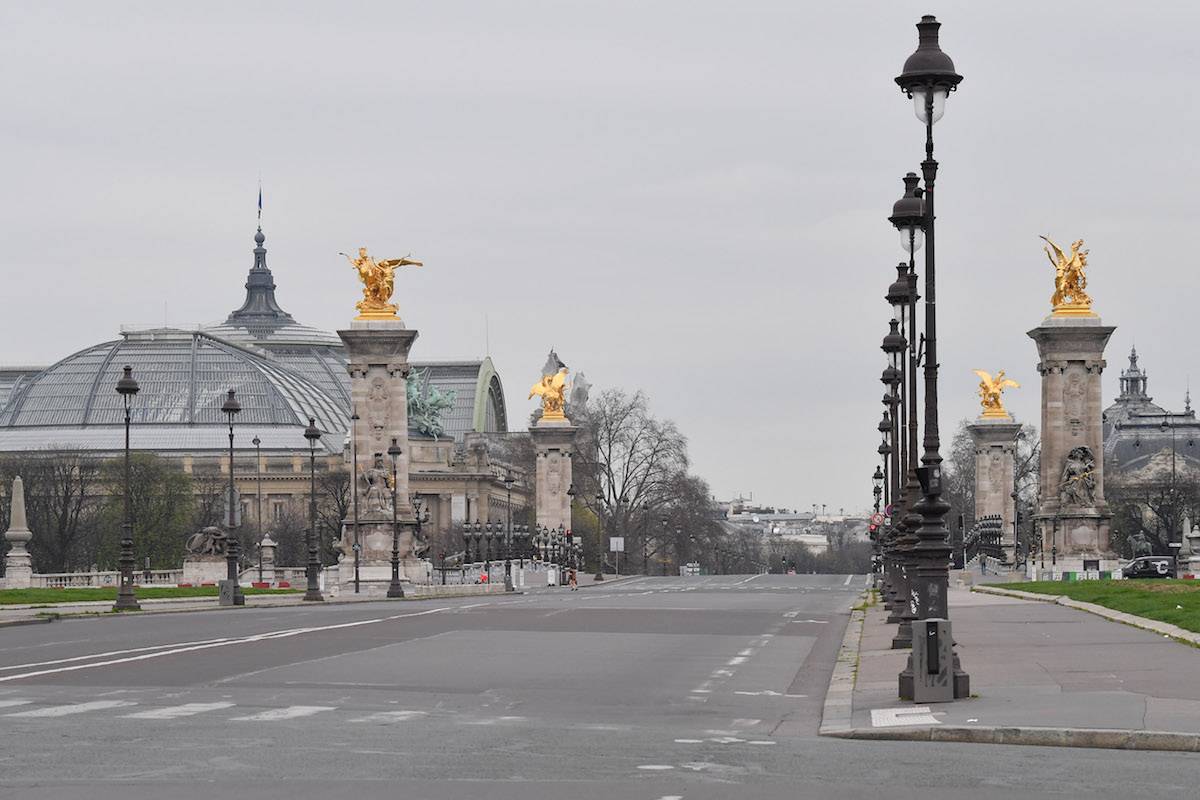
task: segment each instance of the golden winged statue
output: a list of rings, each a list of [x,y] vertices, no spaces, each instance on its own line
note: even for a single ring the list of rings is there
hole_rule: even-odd
[[[1046,236],[1040,236],[1048,245],[1044,250],[1056,271],[1055,291],[1051,299],[1054,316],[1094,316],[1091,309],[1092,299],[1085,291],[1087,286],[1086,273],[1088,250],[1083,249],[1084,240],[1078,240],[1072,243],[1069,255],[1060,247]]]
[[[1019,388],[1019,383],[1005,377],[1005,370],[1000,370],[994,377],[988,372],[981,370],[973,370],[980,379],[979,390],[983,410],[981,417],[987,419],[1012,419],[1004,408],[1001,395],[1006,388]]]
[[[423,262],[407,257],[377,261],[370,256],[365,247],[359,247],[357,259],[345,253],[339,253],[347,258],[356,270],[363,285],[363,300],[356,304],[359,314],[355,319],[362,320],[386,320],[397,319],[398,306],[390,302],[394,289],[394,272],[396,268],[406,266],[423,266]]]
[[[542,421],[567,421],[564,412],[566,385],[568,371],[566,367],[560,367],[556,372],[543,376],[539,382],[533,385],[530,391],[529,398],[540,395],[542,402]]]

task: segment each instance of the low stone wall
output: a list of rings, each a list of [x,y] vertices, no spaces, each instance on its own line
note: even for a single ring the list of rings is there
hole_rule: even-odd
[[[477,584],[419,585],[406,586],[405,591],[406,596],[415,597],[433,597],[445,595],[457,596],[470,595],[480,595],[505,592],[505,586],[501,583]]]

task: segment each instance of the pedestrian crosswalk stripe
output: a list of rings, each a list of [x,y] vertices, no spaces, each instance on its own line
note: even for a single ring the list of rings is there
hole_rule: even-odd
[[[29,718],[38,717],[58,717],[99,710],[111,709],[136,705],[135,702],[115,700],[97,701],[66,705],[44,707],[5,715],[9,717]]]
[[[155,709],[124,715],[124,718],[133,719],[173,719],[226,708],[236,705],[231,702],[216,702],[212,703],[192,703]]]
[[[271,709],[256,714],[230,718],[234,721],[276,721],[310,716],[325,711],[333,710],[337,707],[296,705],[283,708]]]
[[[33,701],[26,699],[8,699],[6,700],[0,700],[0,708],[5,708],[29,704]]]

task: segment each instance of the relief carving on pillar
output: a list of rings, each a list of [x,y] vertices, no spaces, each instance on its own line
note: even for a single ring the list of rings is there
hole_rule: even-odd
[[[388,416],[388,397],[387,384],[384,377],[377,375],[370,382],[367,395],[367,420],[369,432],[376,447],[383,446],[387,428]]]
[[[1063,404],[1068,428],[1073,436],[1079,436],[1084,428],[1086,412],[1086,379],[1081,366],[1073,365],[1068,372],[1063,391]]]
[[[993,451],[990,456],[988,472],[988,479],[993,490],[997,489],[1002,486],[1003,470],[1003,460],[1000,452]]]
[[[551,496],[558,496],[562,490],[562,464],[560,459],[554,459],[549,461],[547,476],[547,484],[549,492]]]
[[[1060,502],[1065,506],[1095,506],[1096,480],[1095,474],[1096,466],[1096,459],[1090,448],[1085,446],[1072,448],[1066,459],[1060,483]]]

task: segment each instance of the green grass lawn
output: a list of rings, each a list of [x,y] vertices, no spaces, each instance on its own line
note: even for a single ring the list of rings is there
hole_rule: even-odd
[[[44,588],[0,590],[0,605],[23,604],[48,605],[92,601],[116,601],[117,587],[97,587],[95,588],[72,588],[68,589]],[[202,586],[198,587],[157,587],[137,588],[135,593],[138,599],[217,597],[219,593],[217,586]],[[242,588],[245,595],[260,594],[287,594],[299,592],[301,589],[270,589]]]
[[[1133,580],[1116,580],[1050,581],[995,585],[1004,588],[1053,595],[1064,595],[1074,600],[1092,603],[1119,611],[1169,623],[1193,632],[1200,632],[1200,580],[1137,579]]]

